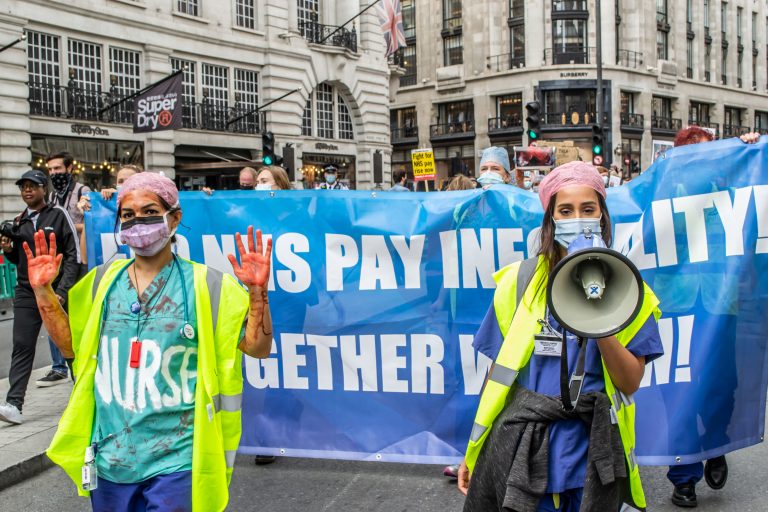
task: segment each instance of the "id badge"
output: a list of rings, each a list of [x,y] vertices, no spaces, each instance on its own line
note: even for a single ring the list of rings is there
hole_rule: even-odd
[[[84,464],[82,467],[82,489],[85,491],[92,491],[97,489],[98,485],[98,478],[95,457],[96,448],[94,443],[86,448]]]
[[[553,334],[538,334],[534,336],[534,354],[539,356],[552,357],[560,357],[562,349],[562,339],[559,335]]]

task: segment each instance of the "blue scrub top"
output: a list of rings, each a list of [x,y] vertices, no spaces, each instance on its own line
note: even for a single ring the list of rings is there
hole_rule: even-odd
[[[583,487],[586,473],[589,436],[586,425],[579,419],[552,422],[549,432],[549,475],[546,493],[558,493]],[[560,397],[560,357],[532,355],[528,363],[521,371],[515,382],[525,388],[546,395]],[[495,308],[491,305],[473,341],[473,348],[495,361],[503,342],[503,337],[496,317]],[[651,315],[626,348],[636,356],[644,356],[647,364],[663,354],[663,348],[655,320]],[[585,375],[582,393],[605,390],[601,358],[597,343],[591,339],[587,343],[585,359]],[[577,336],[566,334],[570,375],[575,369],[579,349]],[[562,327],[549,315],[550,326],[562,335]]]

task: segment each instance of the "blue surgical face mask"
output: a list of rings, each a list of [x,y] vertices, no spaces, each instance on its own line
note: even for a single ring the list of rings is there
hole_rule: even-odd
[[[336,179],[336,175],[334,174],[326,174],[325,177],[327,183],[331,184],[335,183]]]
[[[505,184],[504,180],[498,173],[491,171],[483,172],[477,180],[481,185],[485,186],[499,184]]]
[[[531,180],[527,179],[523,181],[524,189],[529,190],[531,189],[532,185],[532,184]]]
[[[272,190],[272,185],[267,183],[260,183],[256,185],[255,190]]]
[[[586,230],[596,234],[601,235],[601,217],[597,218],[582,218],[554,220],[555,230],[554,239],[562,246],[567,249],[571,243],[581,234]]]

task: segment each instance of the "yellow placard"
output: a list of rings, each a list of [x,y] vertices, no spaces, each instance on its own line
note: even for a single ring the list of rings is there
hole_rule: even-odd
[[[436,175],[436,171],[433,151],[430,149],[420,149],[416,150],[412,150],[411,155],[413,173],[415,181],[433,180]]]

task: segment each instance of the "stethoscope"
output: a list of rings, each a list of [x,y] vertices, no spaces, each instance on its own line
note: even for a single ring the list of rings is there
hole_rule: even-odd
[[[184,324],[180,330],[179,334],[183,339],[190,340],[194,339],[195,335],[195,330],[189,321],[188,304],[188,297],[186,284],[178,258],[175,252],[173,255],[174,265],[178,272],[181,280],[181,284],[184,310]],[[107,317],[108,309],[108,303],[107,298],[124,272],[131,265],[132,261],[120,269],[115,277],[110,284],[104,297],[102,316],[102,329]],[[130,305],[130,312],[137,315],[137,321],[139,320],[141,309],[141,303],[137,300]]]

